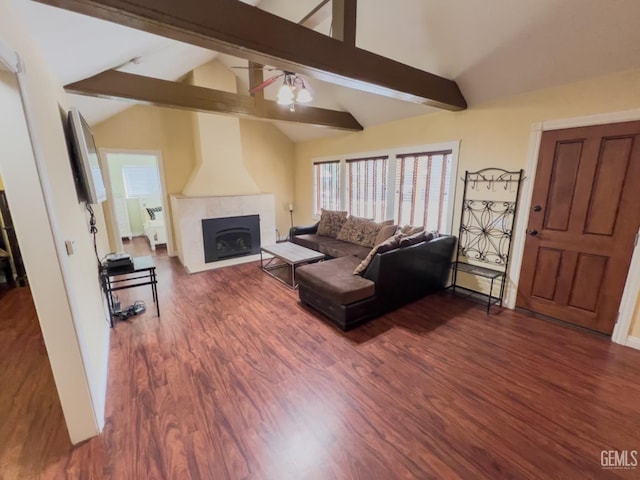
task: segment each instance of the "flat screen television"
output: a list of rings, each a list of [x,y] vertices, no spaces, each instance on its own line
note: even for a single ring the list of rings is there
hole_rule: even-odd
[[[73,167],[78,193],[79,201],[85,201],[90,204],[97,204],[107,199],[106,191],[100,167],[99,159],[99,155],[91,129],[86,121],[75,107],[72,107],[68,115],[68,123],[73,163]]]

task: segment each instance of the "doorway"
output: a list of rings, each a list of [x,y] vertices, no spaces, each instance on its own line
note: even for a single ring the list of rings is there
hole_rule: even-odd
[[[637,187],[640,183],[640,122],[625,122],[543,132],[539,153],[517,295],[516,306],[609,335],[613,332],[631,261],[636,235],[640,226],[640,209],[636,206]]]
[[[106,166],[109,207],[111,211],[113,235],[117,251],[124,251],[133,256],[150,255],[159,256],[168,254],[169,245],[164,182],[161,165],[161,155],[157,152],[146,152],[101,150]]]
[[[27,286],[27,276],[17,238],[9,205],[6,194],[3,188],[0,188],[0,274],[4,274],[4,279],[6,283],[12,285]]]
[[[0,478],[35,478],[70,448],[70,444],[60,398],[52,371],[52,363],[45,346],[40,321],[48,321],[36,312],[34,299],[37,292],[46,317],[49,306],[41,282],[32,289],[28,284],[23,254],[26,260],[37,264],[28,236],[36,237],[40,233],[37,228],[24,233],[25,199],[11,193],[16,192],[14,169],[21,169],[33,154],[27,132],[21,98],[15,76],[0,69],[0,103],[3,107],[0,117],[0,259],[0,417],[3,423],[0,432]],[[40,235],[43,251],[49,246],[45,235]],[[42,273],[38,265],[29,272]],[[35,183],[25,174],[20,178]],[[40,219],[35,214],[29,220]],[[18,234],[24,250],[20,249]],[[20,187],[19,194],[26,190]],[[34,206],[37,201],[32,197]]]

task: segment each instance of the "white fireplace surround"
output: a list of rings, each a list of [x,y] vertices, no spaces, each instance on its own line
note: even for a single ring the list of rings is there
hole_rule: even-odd
[[[274,194],[256,194],[254,195],[215,196],[195,196],[171,195],[171,205],[175,228],[177,252],[180,259],[188,273],[194,273],[216,268],[259,260],[259,254],[233,258],[205,264],[202,224],[202,219],[220,218],[249,215],[260,215],[260,233],[262,245],[272,244],[276,242],[275,209]]]

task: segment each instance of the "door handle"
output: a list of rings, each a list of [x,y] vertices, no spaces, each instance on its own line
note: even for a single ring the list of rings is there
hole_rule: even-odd
[[[536,205],[533,207],[533,211],[535,212],[539,212],[543,209],[542,208],[540,205]]]
[[[536,236],[538,235],[538,231],[534,229],[530,229],[528,233],[532,236]]]

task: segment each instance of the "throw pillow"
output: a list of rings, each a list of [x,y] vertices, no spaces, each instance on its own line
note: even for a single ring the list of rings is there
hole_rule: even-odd
[[[400,232],[406,235],[412,235],[420,232],[424,230],[424,226],[418,226],[406,225],[401,228]]]
[[[367,268],[377,253],[382,253],[396,249],[399,247],[399,243],[400,235],[395,235],[390,237],[381,243],[376,245],[369,253],[367,257],[354,269],[353,274],[358,275],[362,274]]]
[[[374,241],[374,245],[378,245],[394,235],[397,230],[397,225],[388,224],[383,226],[379,231]]]
[[[378,223],[374,222],[366,223],[363,227],[363,236],[361,241],[359,244],[366,247],[371,247],[375,246],[379,242],[376,242],[377,237],[382,228],[386,227],[393,223],[393,220],[388,220]]]
[[[364,231],[367,224],[374,223],[372,219],[360,218],[362,217],[349,216],[339,232],[336,239],[361,245],[364,238]]]
[[[318,225],[317,234],[320,235],[335,238],[340,231],[347,218],[347,211],[333,211],[322,209],[321,212],[321,218]]]
[[[436,230],[432,230],[434,231],[427,232],[425,241],[430,241],[434,239],[439,238],[440,235],[438,231]]]
[[[151,208],[147,207],[146,210],[151,220],[155,220],[156,218],[156,213],[162,211],[162,207],[161,206],[159,207],[155,207]]]
[[[407,235],[402,237],[399,242],[401,248],[407,247],[413,245],[426,241],[427,237],[427,233],[423,230],[419,232],[412,235]]]

